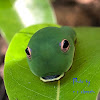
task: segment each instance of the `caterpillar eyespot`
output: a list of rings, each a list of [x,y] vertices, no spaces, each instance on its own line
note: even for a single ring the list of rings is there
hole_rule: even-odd
[[[25,50],[26,53],[28,58],[31,59],[31,50],[28,46]]]
[[[67,52],[69,48],[70,44],[69,43],[66,39],[63,39],[61,43],[61,49],[63,52]]]

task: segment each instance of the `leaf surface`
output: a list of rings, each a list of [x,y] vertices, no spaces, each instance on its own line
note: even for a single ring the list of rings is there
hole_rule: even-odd
[[[7,93],[10,100],[95,100],[100,88],[100,45],[99,47],[100,41],[100,28],[95,28],[91,27],[85,28],[74,28],[77,34],[77,41],[75,45],[76,49],[75,51],[75,55],[71,69],[67,72],[66,72],[64,77],[61,80],[52,82],[45,83],[40,80],[39,77],[33,75],[30,70],[27,62],[25,50],[32,35],[38,30],[44,27],[49,26],[55,26],[60,27],[56,25],[45,24],[41,24],[39,25],[35,25],[22,30],[18,33],[15,35],[10,44],[6,54],[5,60],[4,77],[4,81]],[[74,81],[74,85],[73,82],[73,78],[77,78],[78,83]],[[85,92],[83,91],[88,91],[90,92]],[[83,81],[83,83],[80,82]]]

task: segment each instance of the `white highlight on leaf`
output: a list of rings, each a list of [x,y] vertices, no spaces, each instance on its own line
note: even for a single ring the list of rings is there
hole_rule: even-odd
[[[43,18],[42,20],[43,16],[43,14],[40,10],[40,9],[37,8],[35,4],[33,4],[32,0],[17,0],[15,3],[14,8],[15,6],[16,11],[17,11],[19,16],[21,20],[24,24],[25,28],[26,27],[30,25],[36,24],[42,22]],[[40,16],[37,16],[38,15]]]

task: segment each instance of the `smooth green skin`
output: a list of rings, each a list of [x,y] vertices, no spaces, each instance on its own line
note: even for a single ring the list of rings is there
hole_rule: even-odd
[[[71,67],[73,60],[75,48],[74,46],[74,42],[76,39],[76,35],[74,31],[74,30],[69,27],[65,26],[64,26],[60,28],[56,27],[47,27],[40,30],[35,33],[30,40],[28,46],[31,50],[31,59],[27,58],[28,59],[28,63],[31,70],[33,74],[34,74],[40,77],[43,77],[55,75],[60,75],[65,72]],[[63,52],[61,49],[61,46],[59,44],[63,39],[67,39],[70,45],[70,46],[67,52]]]

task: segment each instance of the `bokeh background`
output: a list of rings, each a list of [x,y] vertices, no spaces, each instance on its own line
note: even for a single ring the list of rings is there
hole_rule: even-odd
[[[57,23],[61,25],[65,25],[77,27],[82,26],[86,27],[88,26],[99,27],[100,25],[100,0],[50,0],[51,3],[55,13],[57,19]],[[8,48],[8,45],[3,37],[0,34],[0,100],[8,100],[8,97],[7,97],[4,85],[3,78],[4,62],[4,60],[7,48]],[[100,100],[100,97],[98,97],[98,100]]]

